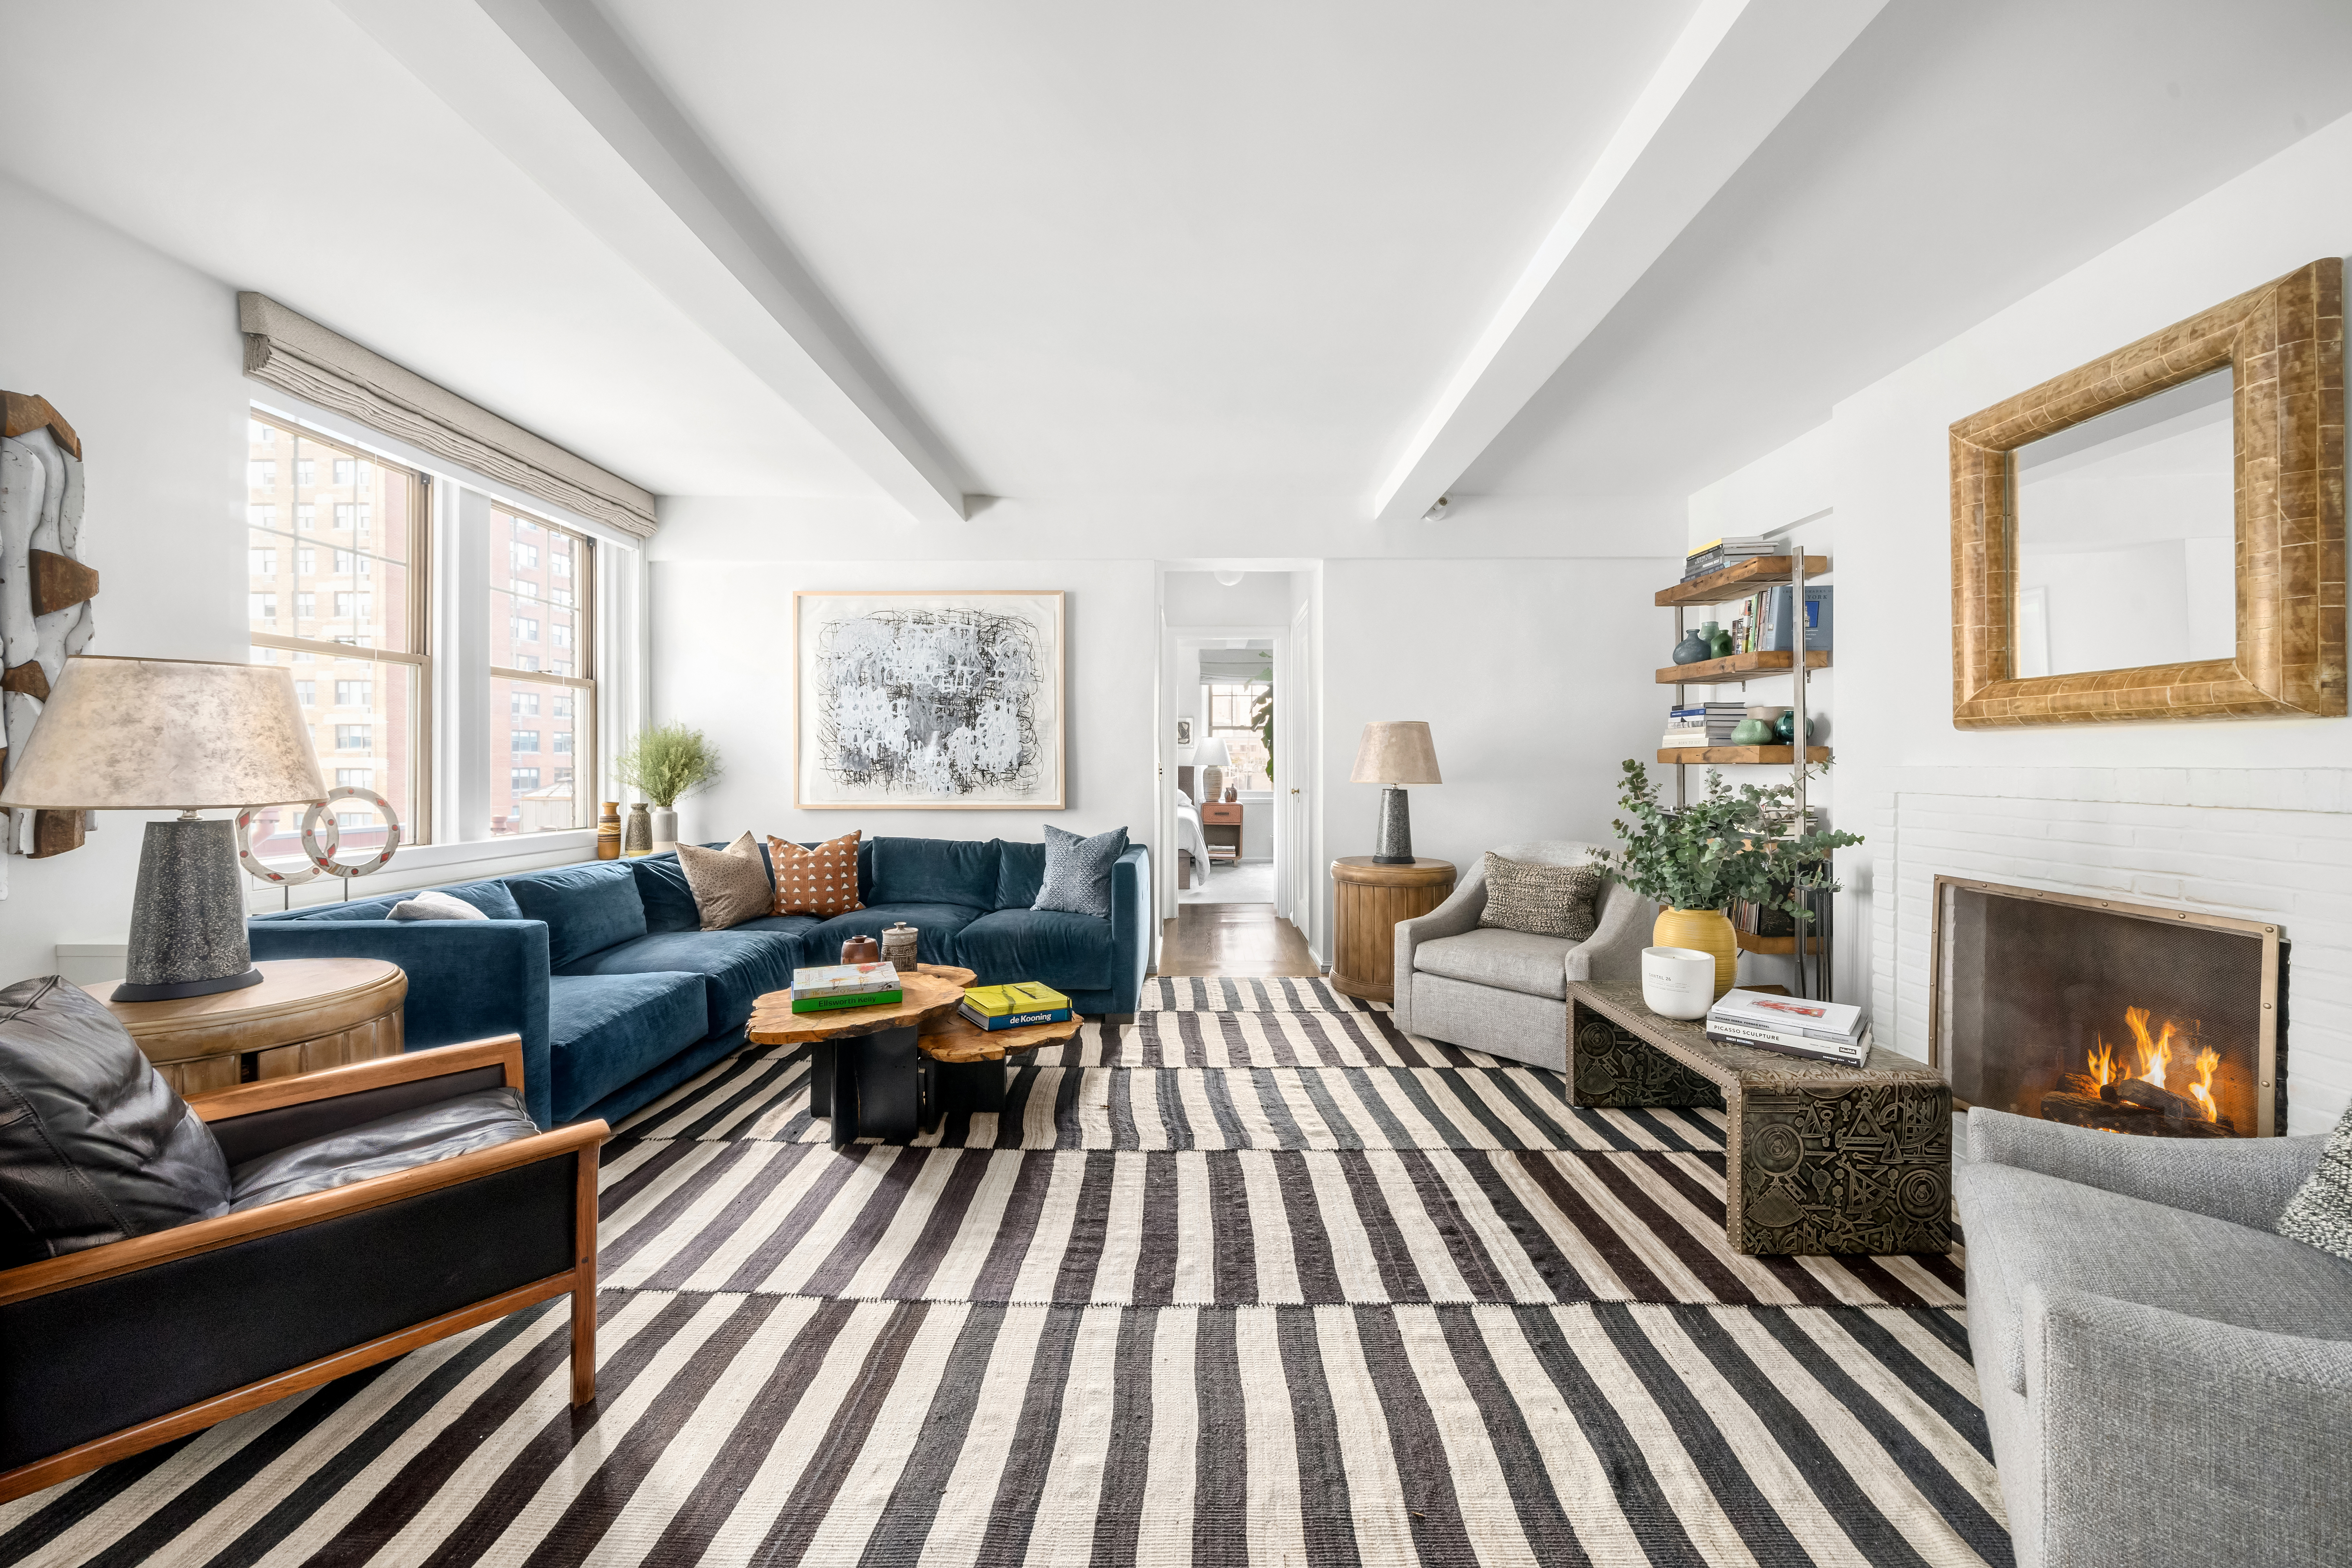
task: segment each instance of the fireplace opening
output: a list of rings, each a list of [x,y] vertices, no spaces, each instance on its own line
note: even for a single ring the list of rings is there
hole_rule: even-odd
[[[1930,983],[1931,1056],[1959,1101],[2116,1133],[2194,1138],[2275,1135],[2285,1127],[2284,948],[2276,926],[2187,911],[1938,877]]]

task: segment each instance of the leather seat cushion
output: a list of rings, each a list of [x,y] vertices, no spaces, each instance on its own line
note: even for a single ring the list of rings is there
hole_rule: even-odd
[[[606,975],[690,972],[703,976],[709,1036],[741,1026],[749,1017],[757,996],[789,987],[802,945],[793,934],[736,928],[716,931],[670,931],[650,934],[593,954],[566,968],[566,975]]]
[[[1413,969],[1452,979],[1563,1001],[1566,992],[1565,959],[1577,944],[1567,940],[1498,928],[1482,928],[1473,931],[1419,943],[1414,949]]]
[[[239,1211],[390,1173],[533,1135],[537,1131],[518,1091],[503,1087],[460,1095],[276,1150],[241,1164],[231,1173],[233,1211]]]
[[[59,976],[24,980],[0,990],[0,1268],[14,1267],[223,1214],[231,1195],[227,1164],[210,1130],[167,1085],[108,1008]]]
[[[549,983],[549,1027],[552,1071],[551,1112],[558,1122],[576,1118],[584,1109],[647,1073],[705,1037],[708,1015],[703,975],[693,973],[654,973],[604,975],[553,975]]]
[[[977,984],[986,985],[1034,980],[1065,992],[1104,989],[1110,984],[1114,941],[1112,923],[1106,919],[1076,913],[1023,909],[997,910],[963,926],[955,942],[959,963],[976,972]]]

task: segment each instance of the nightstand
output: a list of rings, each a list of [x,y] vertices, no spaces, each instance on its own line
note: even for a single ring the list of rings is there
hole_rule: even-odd
[[[1212,862],[1237,863],[1241,857],[1244,808],[1240,803],[1212,802],[1201,805],[1198,808]]]

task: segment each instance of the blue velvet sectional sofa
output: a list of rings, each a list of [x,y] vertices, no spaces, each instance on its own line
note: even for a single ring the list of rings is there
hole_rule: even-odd
[[[1148,851],[1133,846],[1113,867],[1111,919],[1032,910],[1045,871],[1043,844],[886,837],[862,841],[858,859],[862,910],[824,921],[807,916],[766,916],[726,931],[704,932],[677,855],[580,864],[443,888],[484,911],[487,921],[391,921],[384,917],[402,894],[263,915],[247,921],[256,960],[364,955],[398,963],[410,979],[403,1022],[409,1050],[513,1032],[521,1036],[529,1108],[542,1127],[592,1118],[616,1121],[740,1047],[755,997],[786,986],[795,967],[838,962],[841,942],[904,921],[919,928],[919,959],[974,969],[982,984],[1039,980],[1066,993],[1081,1014],[1132,1016],[1150,958]]]

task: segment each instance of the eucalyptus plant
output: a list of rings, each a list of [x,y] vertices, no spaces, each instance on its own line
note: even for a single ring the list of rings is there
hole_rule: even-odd
[[[622,782],[642,792],[655,805],[669,810],[679,798],[718,780],[721,771],[719,752],[700,731],[677,722],[645,730],[619,753],[615,768]]]
[[[1679,808],[1665,806],[1642,763],[1627,760],[1618,805],[1627,816],[1612,823],[1623,847],[1597,856],[1595,861],[1646,899],[1681,910],[1722,910],[1736,900],[1784,910],[1801,922],[1812,917],[1799,893],[1838,890],[1831,858],[1833,849],[1863,842],[1860,836],[1834,830],[1775,837],[1796,815],[1792,785],[1732,787],[1710,769],[1704,795]]]

